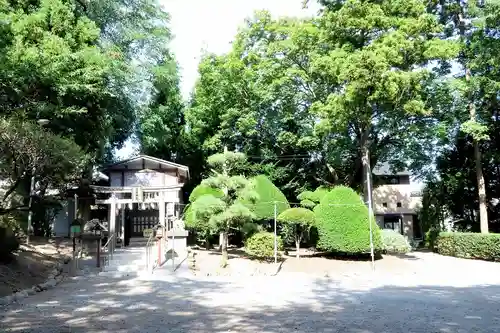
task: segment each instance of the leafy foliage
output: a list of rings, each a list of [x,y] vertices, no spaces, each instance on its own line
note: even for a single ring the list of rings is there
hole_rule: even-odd
[[[260,175],[250,179],[250,188],[255,192],[257,200],[252,201],[252,197],[248,200],[244,201],[245,205],[255,214],[257,220],[270,220],[274,218],[275,210],[275,204],[276,206],[276,215],[278,215],[290,207],[290,206],[284,194],[264,175]]]
[[[208,195],[209,194],[217,198],[221,198],[224,194],[222,190],[201,184],[194,188],[189,197],[189,201],[192,203],[196,201],[199,198],[204,195]]]
[[[437,241],[437,250],[439,254],[463,258],[496,261],[500,261],[500,234],[462,233],[456,232],[448,233],[444,232],[439,234]]]
[[[43,197],[48,187],[63,190],[76,184],[87,161],[87,157],[82,151],[72,140],[61,137],[41,128],[38,124],[11,118],[7,119],[0,119],[0,167],[0,177],[9,180],[8,188],[3,195],[0,214],[13,210],[25,208],[27,203],[12,206],[10,200],[12,195],[19,191],[24,192],[24,186],[30,186],[27,182],[33,174],[36,178],[35,193]]]
[[[405,237],[399,233],[391,229],[381,229],[381,236],[383,245],[383,249],[389,253],[398,253],[405,254],[411,251],[411,246]]]
[[[260,259],[268,259],[273,258],[274,254],[274,234],[269,232],[257,232],[245,241],[245,251],[249,256],[254,257]],[[277,250],[282,252],[283,248],[283,243],[281,237],[277,236]]]
[[[307,236],[310,230],[315,224],[315,215],[311,210],[303,208],[289,208],[283,212],[278,216],[277,220],[283,224],[283,228],[287,229],[286,234],[292,234],[294,241],[296,245],[296,256],[299,258],[300,244],[304,237]]]
[[[301,192],[297,197],[300,201],[301,206],[308,208],[313,208],[318,204],[320,203],[322,198],[328,193],[330,189],[326,187],[322,186],[319,186],[314,192],[308,191]]]
[[[253,235],[258,232],[259,232],[263,231],[263,227],[260,225],[255,223],[249,222],[248,223],[244,223],[240,229],[243,235],[243,240],[245,241]]]
[[[370,227],[368,219],[368,209],[363,203],[358,194],[350,188],[342,186],[337,186],[330,191],[321,201],[321,202],[314,210],[319,235],[318,248],[330,252],[338,252],[352,254],[370,252]],[[373,242],[376,252],[383,249],[379,228],[372,217]]]
[[[249,182],[244,176],[238,175],[230,175],[229,172],[233,172],[238,169],[237,165],[246,161],[246,155],[229,152],[225,152],[224,154],[211,157],[209,160],[213,169],[213,176],[207,178],[202,181],[201,186],[212,188],[219,197],[209,194],[202,195],[191,204],[192,213],[195,219],[201,216],[201,223],[204,225],[203,230],[210,230],[213,232],[219,232],[223,235],[222,252],[222,266],[226,266],[228,258],[227,250],[228,234],[231,228],[238,228],[247,223],[251,222],[256,216],[241,202],[254,202],[256,195],[249,186]],[[223,195],[219,196],[222,191]]]

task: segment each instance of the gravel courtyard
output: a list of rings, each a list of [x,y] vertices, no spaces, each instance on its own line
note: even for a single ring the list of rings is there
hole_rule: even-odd
[[[100,277],[65,281],[55,289],[32,296],[21,303],[0,309],[0,332],[111,332],[270,332],[351,332],[362,333],[387,332],[500,332],[500,264],[428,255],[415,261],[416,270],[399,275],[378,271],[374,273],[350,276],[346,275],[323,277],[294,273],[284,273],[274,277],[248,277],[244,278],[171,276],[168,272],[160,271],[152,277],[116,280]],[[425,273],[421,267],[428,267]]]

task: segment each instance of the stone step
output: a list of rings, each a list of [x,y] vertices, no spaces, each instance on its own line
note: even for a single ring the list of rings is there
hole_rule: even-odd
[[[119,265],[112,264],[109,266],[105,266],[102,271],[111,271],[128,272],[132,272],[144,270],[146,269],[146,266],[144,262],[140,263],[130,264],[117,264]]]
[[[140,262],[146,262],[146,258],[144,257],[121,257],[117,258],[113,257],[112,259],[103,259],[106,263],[111,264],[124,264]]]
[[[129,272],[117,271],[102,271],[97,274],[100,276],[115,278],[133,277],[137,277],[151,275],[151,273],[149,273],[144,270],[145,271],[133,271]]]
[[[112,258],[119,257],[138,256],[144,256],[146,255],[146,251],[147,250],[143,249],[139,251],[123,251],[115,252],[111,255],[112,254],[106,254],[103,256],[110,257],[114,257]]]
[[[129,241],[129,247],[133,245],[143,244],[146,245],[148,241],[148,238],[131,238]]]

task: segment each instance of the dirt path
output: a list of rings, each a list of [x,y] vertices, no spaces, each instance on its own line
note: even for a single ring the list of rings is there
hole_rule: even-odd
[[[101,333],[147,333],[151,332],[196,333],[230,332],[235,333],[323,332],[362,333],[441,332],[455,333],[476,332],[500,332],[499,306],[500,286],[481,286],[480,280],[470,281],[467,286],[457,287],[453,281],[444,282],[430,281],[425,285],[405,285],[404,279],[398,285],[375,283],[366,280],[321,278],[297,273],[287,273],[276,277],[224,278],[202,278],[162,276],[152,276],[148,278],[119,280],[101,277],[84,278],[64,282],[56,288],[22,300],[22,304],[15,304],[0,312],[0,332],[60,333],[64,332]]]
[[[0,264],[0,297],[10,295],[15,292],[28,288],[45,281],[53,269],[56,264],[71,254],[71,244],[69,239],[56,239],[32,238],[29,246],[22,244],[19,251],[13,255],[13,260],[8,263],[4,263]]]

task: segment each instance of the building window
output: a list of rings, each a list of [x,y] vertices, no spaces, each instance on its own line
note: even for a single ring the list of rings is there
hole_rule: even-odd
[[[392,185],[399,184],[401,183],[400,178],[399,176],[392,175],[388,175],[386,176],[382,176],[381,179],[381,183],[384,184],[390,184]]]
[[[381,205],[383,205],[383,207],[387,208],[388,206],[387,202],[385,202]]]
[[[398,216],[384,216],[384,229],[391,229],[399,233],[401,233],[401,218]]]
[[[392,184],[398,184],[400,183],[399,178],[400,177],[391,177],[389,181],[391,185]]]
[[[397,202],[397,207],[400,208],[402,207],[402,203],[401,202]]]

